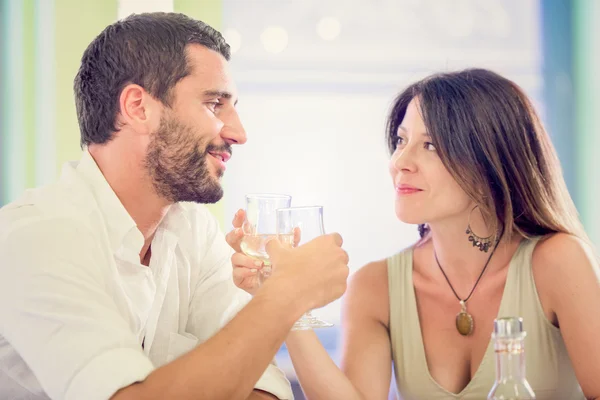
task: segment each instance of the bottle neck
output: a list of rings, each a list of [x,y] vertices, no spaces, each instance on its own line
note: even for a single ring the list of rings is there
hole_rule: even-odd
[[[495,341],[496,367],[496,382],[515,381],[522,381],[526,380],[524,343],[524,338],[496,338]]]

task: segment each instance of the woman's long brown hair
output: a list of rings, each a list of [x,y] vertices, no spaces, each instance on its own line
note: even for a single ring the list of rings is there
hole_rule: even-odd
[[[462,188],[479,206],[488,226],[496,232],[501,226],[507,237],[518,234],[527,238],[561,232],[575,235],[589,244],[589,240],[578,217],[577,211],[567,189],[555,150],[530,101],[519,86],[513,82],[493,72],[482,69],[470,69],[464,71],[434,75],[415,83],[402,92],[396,99],[392,107],[387,125],[387,138],[390,151],[395,151],[397,130],[403,119],[408,105],[413,98],[417,98],[425,124],[443,164]],[[423,238],[428,232],[427,225],[420,225],[419,230]]]

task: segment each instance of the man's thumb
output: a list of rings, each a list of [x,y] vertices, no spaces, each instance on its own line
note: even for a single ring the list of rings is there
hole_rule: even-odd
[[[276,258],[279,253],[283,248],[283,247],[281,243],[277,237],[274,237],[274,238],[268,241],[265,246],[265,249],[270,259]]]

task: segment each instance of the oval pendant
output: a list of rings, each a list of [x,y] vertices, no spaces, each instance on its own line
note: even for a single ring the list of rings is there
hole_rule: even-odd
[[[456,319],[456,327],[459,333],[464,336],[468,336],[472,333],[474,325],[473,323],[473,319],[471,315],[463,311],[462,311],[457,314]]]

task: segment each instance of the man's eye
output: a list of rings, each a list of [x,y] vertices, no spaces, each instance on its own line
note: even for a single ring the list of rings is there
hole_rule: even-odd
[[[224,104],[219,101],[215,101],[213,102],[209,102],[207,103],[209,108],[213,113],[217,111],[217,110]]]

